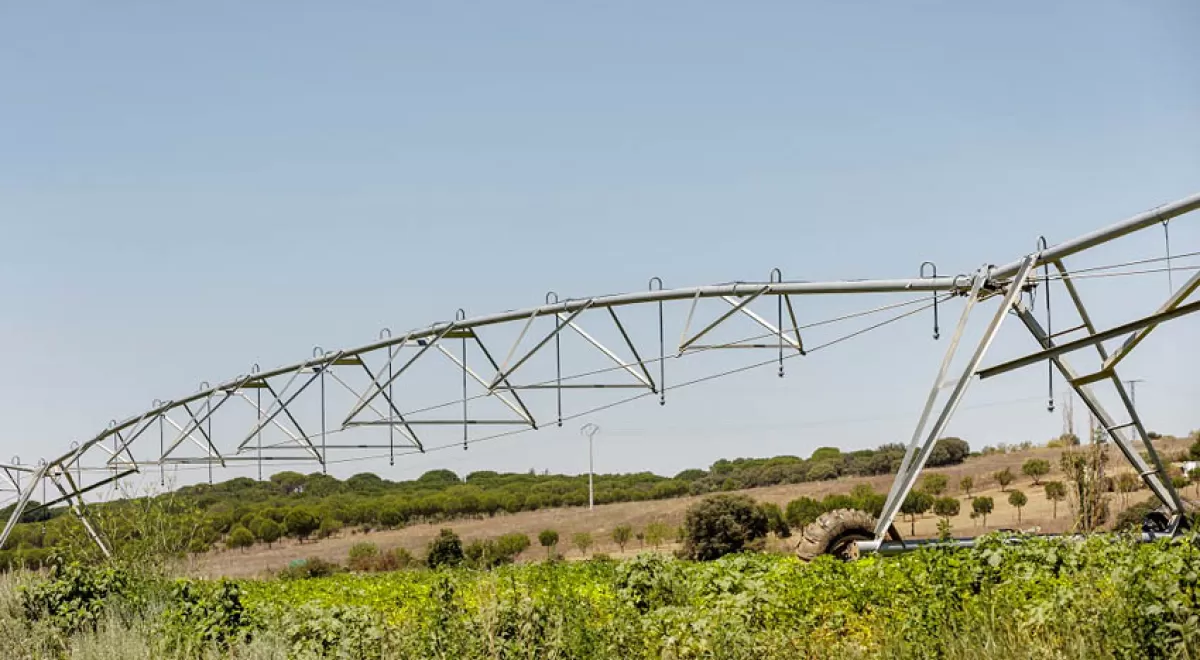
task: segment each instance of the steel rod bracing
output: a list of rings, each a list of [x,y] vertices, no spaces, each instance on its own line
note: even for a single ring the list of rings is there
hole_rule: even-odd
[[[924,262],[917,278],[812,282],[784,281],[780,269],[772,270],[767,280],[669,289],[656,277],[643,292],[565,299],[549,293],[541,306],[470,318],[460,309],[453,319],[394,335],[386,329],[371,343],[329,352],[319,350],[303,361],[269,370],[258,369],[176,399],[156,400],[148,410],[113,424],[39,467],[11,465],[4,468],[17,499],[0,537],[2,547],[36,489],[48,484],[63,493],[52,504],[68,503],[103,549],[103,538],[86,518],[83,496],[156,464],[160,483],[166,484],[164,466],[256,464],[261,478],[263,464],[307,459],[328,469],[335,451],[384,448],[386,458],[441,448],[427,445],[439,428],[460,428],[458,446],[540,428],[523,392],[555,390],[553,417],[557,424],[650,395],[665,405],[669,362],[728,349],[772,349],[773,359],[699,378],[673,380],[672,389],[773,363],[782,377],[784,362],[829,347],[932,307],[934,339],[940,337],[940,307],[953,297],[964,298],[963,312],[890,492],[876,533],[882,538],[975,376],[986,378],[1046,360],[1084,394],[1089,384],[1111,380],[1133,421],[1123,426],[1100,410],[1106,429],[1161,500],[1176,511],[1180,502],[1114,369],[1160,324],[1200,309],[1200,303],[1186,300],[1200,285],[1198,272],[1153,314],[1102,331],[1094,327],[1064,259],[1200,208],[1200,193],[1054,246],[1039,239],[1037,252],[1000,267],[984,267],[972,275],[939,276],[933,262]],[[980,364],[1010,310],[1016,311],[1042,346],[1030,355],[984,369]],[[910,293],[920,297],[826,319],[813,319],[808,306],[800,306],[807,323],[800,325],[796,307],[804,297]],[[421,390],[419,369],[434,360],[453,369],[459,397],[445,404],[418,407],[405,404],[412,390]],[[946,381],[972,309],[995,298],[1000,304],[958,379]],[[1080,315],[1086,336],[1058,344],[1050,325],[1049,287],[1061,284]],[[575,413],[564,410],[566,392],[619,392],[633,389],[633,395]],[[1065,354],[1091,345],[1099,351],[1103,365],[1097,372],[1080,376],[1064,363]],[[665,341],[667,304],[687,303],[686,321],[676,351],[668,351]],[[812,337],[827,327],[890,311],[897,316],[823,341]],[[564,374],[568,341],[608,366],[576,374]],[[1019,300],[1021,291],[1045,287],[1047,323],[1045,332]],[[386,426],[386,436],[360,442],[329,442],[331,434]],[[736,340],[715,339],[719,330],[739,324],[757,326],[758,335]],[[244,430],[213,426],[247,408],[254,411]],[[540,381],[527,376],[543,353],[553,358],[553,371]],[[517,340],[500,348],[490,336],[492,326],[512,327]],[[1147,446],[1150,463],[1142,461],[1123,431],[1133,428]],[[638,327],[637,314],[617,310],[646,304],[653,327]],[[1109,356],[1102,342],[1128,336],[1123,346]],[[457,405],[457,413],[429,419],[429,411]],[[611,338],[605,340],[593,323],[602,315]],[[470,428],[500,428],[495,434],[472,436]],[[499,403],[502,415],[484,411],[487,399]],[[658,356],[642,343],[657,334]],[[724,304],[723,310],[702,310],[710,299]],[[951,391],[935,417],[933,411],[947,388]],[[1081,393],[1089,408],[1100,409],[1097,400]],[[336,398],[349,394],[353,401],[343,408]],[[1191,268],[1167,261],[1172,271]],[[605,373],[621,379],[590,380]],[[469,393],[473,382],[482,394]]]

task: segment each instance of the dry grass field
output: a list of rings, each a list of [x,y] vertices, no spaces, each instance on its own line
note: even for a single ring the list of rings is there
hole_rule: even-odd
[[[466,541],[514,532],[526,533],[534,543],[522,556],[522,560],[535,560],[546,556],[535,537],[546,528],[557,530],[561,540],[557,550],[569,559],[581,556],[570,544],[571,536],[578,532],[590,532],[596,543],[589,553],[621,554],[609,536],[613,528],[626,523],[638,531],[656,520],[674,527],[681,526],[686,509],[702,497],[696,496],[662,500],[598,505],[592,512],[582,508],[559,508],[486,518],[416,525],[394,530],[378,530],[367,533],[345,530],[330,538],[302,543],[289,540],[275,544],[271,549],[258,545],[246,550],[219,550],[191,560],[186,572],[199,576],[254,577],[282,568],[292,560],[313,557],[344,563],[352,545],[367,540],[385,550],[395,547],[404,547],[419,557],[441,528],[451,528]],[[1031,450],[973,458],[960,465],[924,472],[946,474],[949,484],[948,494],[963,499],[960,514],[951,520],[954,535],[971,536],[999,529],[1016,529],[1055,532],[1067,531],[1070,516],[1068,502],[1059,502],[1056,518],[1052,501],[1048,501],[1042,488],[1020,473],[1021,464],[1033,457],[1049,460],[1053,469],[1042,481],[1062,478],[1058,466],[1061,449],[1036,448]],[[885,493],[893,477],[888,475],[868,478],[846,478],[830,481],[775,486],[739,491],[757,500],[786,506],[787,502],[802,496],[821,498],[832,493],[848,493],[857,484],[866,483]],[[973,496],[992,496],[996,506],[985,527],[979,521],[970,519],[970,499],[957,487],[961,478],[970,475],[974,480]],[[1016,511],[991,475],[1007,467],[1018,477],[1008,488],[1023,490],[1029,499],[1018,524]],[[937,519],[931,512],[916,520],[916,537],[935,536]],[[1186,447],[1185,440],[1165,439],[1155,445],[1170,455]],[[1128,469],[1123,458],[1113,448],[1109,471],[1110,475]],[[1130,494],[1128,505],[1150,497],[1145,489]],[[897,520],[897,527],[907,537],[911,527],[907,519]],[[635,539],[624,550],[627,555],[644,550]],[[1120,497],[1113,494],[1114,515],[1124,507]],[[779,540],[775,547],[784,550],[790,540]],[[665,544],[662,551],[674,550],[674,544]],[[1195,498],[1193,487],[1186,494]]]

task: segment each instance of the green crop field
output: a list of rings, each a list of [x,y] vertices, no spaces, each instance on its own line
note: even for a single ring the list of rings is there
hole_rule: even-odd
[[[1015,544],[990,536],[974,550],[929,549],[893,558],[840,562],[824,557],[812,563],[772,554],[733,554],[711,562],[694,562],[647,554],[621,562],[602,559],[510,565],[494,569],[413,569],[381,574],[340,573],[326,577],[235,581],[168,580],[119,569],[66,568],[52,576],[18,573],[5,576],[0,598],[0,658],[146,658],[234,657],[239,658],[841,658],[872,657],[997,658],[1194,658],[1200,656],[1200,555],[1196,537],[1140,545],[1116,536],[1097,536],[1082,542],[1025,539]]]

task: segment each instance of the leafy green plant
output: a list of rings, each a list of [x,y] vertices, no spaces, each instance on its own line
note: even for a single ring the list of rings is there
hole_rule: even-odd
[[[48,620],[58,630],[68,633],[94,628],[107,607],[120,600],[136,608],[145,602],[132,574],[127,570],[113,566],[91,567],[73,562],[63,565],[54,565],[47,579],[22,587],[18,593],[24,617],[30,621]]]
[[[213,582],[189,580],[179,580],[174,584],[169,605],[162,615],[163,645],[173,651],[195,652],[208,647],[226,648],[231,644],[247,640],[252,632],[252,621],[242,601],[243,590],[237,583],[224,580]]]

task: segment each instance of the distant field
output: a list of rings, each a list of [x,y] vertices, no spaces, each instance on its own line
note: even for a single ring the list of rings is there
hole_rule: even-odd
[[[528,534],[535,544],[521,556],[526,560],[545,558],[544,550],[536,544],[537,533],[548,528],[558,531],[562,540],[558,548],[569,559],[578,558],[579,552],[569,546],[569,538],[576,532],[590,532],[598,544],[589,552],[620,556],[619,548],[609,539],[612,528],[626,523],[639,530],[658,520],[674,527],[682,523],[685,510],[703,497],[699,496],[650,501],[617,503],[597,506],[593,511],[577,507],[548,509],[495,517],[413,525],[399,529],[373,531],[367,534],[344,531],[328,539],[301,543],[291,540],[280,542],[270,549],[260,544],[244,551],[218,550],[191,560],[185,571],[196,576],[256,577],[283,568],[292,560],[315,557],[343,563],[352,545],[369,540],[384,550],[402,546],[420,557],[441,528],[451,528],[466,541],[514,532]],[[1021,464],[1033,457],[1049,460],[1053,470],[1042,481],[1062,478],[1058,466],[1061,449],[1037,449],[968,459],[962,465],[926,470],[948,476],[949,494],[964,498],[957,485],[962,476],[972,476],[976,486],[972,494],[994,497],[995,507],[986,528],[970,517],[970,502],[965,500],[959,515],[951,520],[955,535],[971,536],[998,529],[1036,529],[1042,532],[1062,532],[1068,528],[1070,515],[1067,502],[1059,502],[1057,519],[1052,516],[1052,503],[1045,498],[1044,491],[1020,473]],[[739,491],[761,502],[774,502],[784,507],[788,501],[803,496],[818,498],[834,493],[847,493],[857,484],[866,483],[882,493],[890,486],[892,475],[782,485]],[[1029,496],[1018,526],[1016,511],[990,475],[1007,467],[1018,476],[1009,489],[1021,489]],[[929,513],[916,522],[916,537],[935,536],[937,519]],[[1156,447],[1174,453],[1188,446],[1185,440],[1166,440]],[[1114,474],[1127,469],[1124,459],[1113,449],[1109,471]],[[643,550],[636,540],[627,545],[624,555],[631,555]],[[1130,505],[1150,496],[1144,489],[1130,495]],[[909,531],[909,521],[897,519],[897,526],[906,537]],[[1122,509],[1120,499],[1113,494],[1114,515]],[[776,542],[779,550],[789,545],[789,539]],[[674,544],[665,544],[661,550],[674,550]]]

